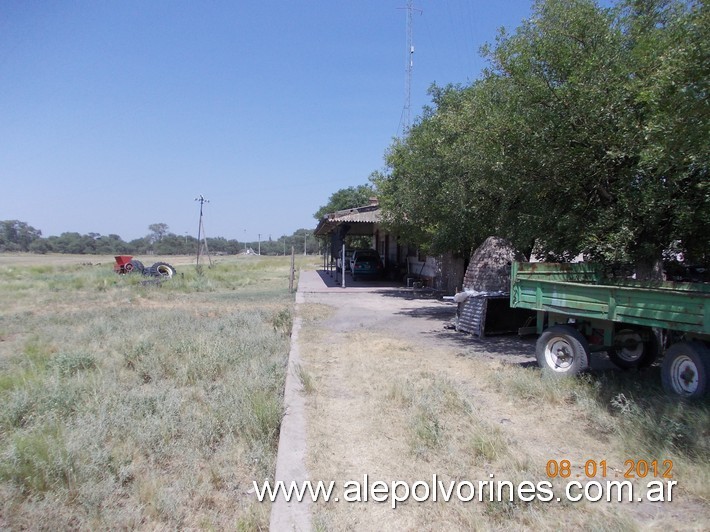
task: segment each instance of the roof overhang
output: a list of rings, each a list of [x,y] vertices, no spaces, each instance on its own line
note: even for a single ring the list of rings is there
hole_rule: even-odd
[[[340,227],[348,226],[347,235],[368,235],[372,234],[374,224],[378,223],[381,219],[381,210],[377,204],[371,204],[371,205],[338,211],[326,214],[320,221],[314,232],[316,236],[325,236],[334,232],[338,231]]]

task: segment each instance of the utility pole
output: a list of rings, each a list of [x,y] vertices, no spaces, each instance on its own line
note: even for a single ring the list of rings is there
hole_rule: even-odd
[[[258,255],[260,255],[260,233],[258,233]]]
[[[307,239],[308,233],[304,233],[304,256],[306,256],[307,252]]]
[[[203,220],[203,207],[204,203],[209,203],[209,200],[205,199],[203,195],[200,195],[194,200],[200,202],[200,210],[198,232],[198,245],[196,265],[199,269],[199,265],[200,255],[204,245],[204,252],[208,257],[209,262],[211,267],[212,264],[207,245],[206,236],[204,229]]]

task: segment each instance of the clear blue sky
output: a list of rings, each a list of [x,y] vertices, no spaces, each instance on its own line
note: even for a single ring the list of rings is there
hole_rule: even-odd
[[[243,240],[276,238],[302,227],[315,228],[313,213],[341,188],[367,183],[371,172],[384,169],[384,153],[399,131],[405,99],[406,43],[406,0],[328,0],[138,1],[2,0],[0,12],[0,220],[17,219],[28,223],[48,236],[67,232],[117,234],[126,240],[145,236],[151,223],[166,223],[175,235],[197,235],[199,206],[194,197],[202,194],[211,201],[204,207],[207,236]],[[426,91],[431,84],[467,83],[479,77],[485,63],[478,50],[486,42],[492,43],[501,25],[513,31],[530,13],[530,0],[417,0],[413,17],[414,65],[411,89],[411,113],[413,121],[430,101]]]

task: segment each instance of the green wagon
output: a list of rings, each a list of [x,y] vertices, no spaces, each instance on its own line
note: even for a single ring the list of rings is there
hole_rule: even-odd
[[[643,367],[652,363],[666,346],[662,369],[662,383],[669,392],[692,398],[704,396],[710,387],[707,382],[710,371],[710,285],[698,283],[615,281],[604,279],[598,266],[586,263],[569,264],[516,262],[512,265],[510,303],[512,308],[524,308],[537,311],[536,332],[540,335],[536,345],[537,362],[544,370],[558,376],[573,375],[587,368],[591,353],[605,351],[613,362],[622,368]]]

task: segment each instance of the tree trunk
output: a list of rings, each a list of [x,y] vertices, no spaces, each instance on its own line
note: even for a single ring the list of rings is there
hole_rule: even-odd
[[[643,261],[638,261],[635,266],[635,271],[636,279],[639,280],[664,281],[664,277],[663,264],[661,259],[650,259]]]

